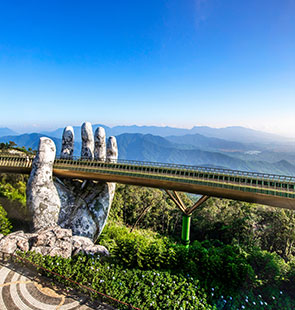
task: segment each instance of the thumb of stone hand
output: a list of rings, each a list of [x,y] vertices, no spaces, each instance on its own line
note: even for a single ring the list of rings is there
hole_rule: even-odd
[[[33,231],[57,225],[60,207],[60,200],[55,186],[54,186],[52,174],[54,159],[55,161],[56,148],[54,143],[51,139],[44,137],[40,138],[37,154],[34,159],[32,165],[32,170],[28,181],[26,190],[27,200],[27,205],[32,219]]]

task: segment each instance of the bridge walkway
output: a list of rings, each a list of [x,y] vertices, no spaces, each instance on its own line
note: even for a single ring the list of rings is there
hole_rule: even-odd
[[[115,182],[134,185],[160,188],[168,190],[187,192],[197,194],[238,200],[291,209],[295,209],[295,177],[234,170],[205,167],[182,165],[145,162],[122,160],[118,160],[111,162],[92,160],[82,160],[77,158],[72,160],[56,158],[53,169],[54,175],[59,177],[87,179],[110,182]],[[2,156],[0,158],[0,172],[26,173],[29,174],[32,167],[32,157],[10,156]]]

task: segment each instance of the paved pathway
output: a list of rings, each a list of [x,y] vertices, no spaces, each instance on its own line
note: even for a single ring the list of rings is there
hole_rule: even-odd
[[[94,305],[90,303],[87,297],[68,295],[54,288],[50,287],[39,277],[31,271],[14,264],[0,263],[0,309],[3,310],[89,310],[93,309],[100,310],[114,309],[104,304],[98,304]]]

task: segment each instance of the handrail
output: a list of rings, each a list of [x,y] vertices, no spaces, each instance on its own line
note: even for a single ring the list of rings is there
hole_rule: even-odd
[[[199,172],[211,172],[215,173],[224,174],[236,177],[244,176],[253,177],[261,179],[274,180],[287,180],[295,183],[295,176],[290,176],[275,174],[263,173],[247,171],[230,169],[224,168],[220,168],[201,166],[178,164],[152,162],[133,160],[118,159],[114,160],[107,161],[105,160],[101,160],[81,159],[81,157],[75,156],[73,158],[74,161],[90,162],[89,161],[100,163],[128,164],[143,167],[153,167],[170,168],[174,168],[184,170],[189,170]],[[59,160],[66,160],[57,156],[56,159]]]
[[[232,177],[248,177],[262,180],[271,181],[284,181],[290,183],[295,183],[295,176],[290,176],[275,174],[263,173],[247,171],[222,168],[209,167],[203,166],[198,166],[179,164],[163,163],[132,160],[119,159],[113,160],[97,160],[85,159],[75,156],[71,159],[64,159],[59,156],[56,156],[55,164],[61,161],[65,163],[72,161],[78,164],[79,162],[84,163],[92,162],[94,165],[103,163],[106,164],[127,164],[131,166],[144,167],[157,168],[161,168],[174,169],[194,172],[213,173],[220,175],[226,175]],[[21,159],[24,161],[31,162],[35,155],[25,156],[18,156],[0,155],[0,161],[3,159],[14,160]]]

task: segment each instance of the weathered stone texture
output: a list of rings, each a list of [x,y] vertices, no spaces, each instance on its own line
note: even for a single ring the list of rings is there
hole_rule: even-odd
[[[26,190],[27,200],[27,206],[32,218],[33,226],[33,231],[55,225],[58,221],[60,206],[60,200],[56,189],[52,180],[52,171],[56,150],[55,145],[51,139],[47,138],[40,138],[40,140],[37,154],[33,161],[31,174],[28,181]]]
[[[108,216],[115,191],[115,183],[95,182],[89,180],[82,182],[72,180],[62,179],[55,183],[55,185],[59,194],[61,205],[58,224],[62,227],[72,229],[74,235],[77,235],[87,237],[96,240],[102,231],[106,223]],[[94,156],[97,158],[107,156],[106,160],[116,160],[118,156],[117,142],[115,137],[110,137],[108,141],[107,150],[106,152],[105,133],[103,127],[98,127],[95,134],[95,147]],[[81,130],[81,134],[86,144],[92,140],[91,135],[93,138],[92,131],[92,127],[90,123],[84,123]],[[89,153],[85,152],[83,154],[83,145],[81,154],[85,157],[89,158]]]
[[[31,251],[34,251],[43,255],[49,255],[53,256],[56,255],[64,257],[70,257],[72,253],[72,231],[69,229],[63,229],[57,226],[56,226],[43,230],[39,230],[37,236],[31,238],[30,242],[31,244]]]
[[[114,136],[110,136],[107,143],[107,161],[116,161],[118,157],[118,150],[116,138]]]
[[[0,240],[0,251],[4,253],[10,254],[14,253],[17,249],[19,249],[23,251],[27,251],[29,248],[29,244],[25,234],[23,231],[19,231],[12,233],[4,237]]]
[[[94,144],[95,142],[94,149],[94,158],[102,161],[106,159],[106,141],[105,143],[106,138],[105,129],[102,127],[98,127],[95,132],[94,137]]]
[[[72,126],[67,126],[64,130],[63,132],[62,141],[61,158],[67,159],[71,159],[73,158],[74,144],[74,131]]]
[[[91,123],[87,122],[86,122],[82,124],[81,131],[82,145],[81,154],[81,158],[86,159],[90,159],[90,160],[94,158],[94,139],[93,134],[92,127]]]
[[[33,251],[40,254],[53,256],[58,255],[67,258],[82,252],[88,253],[90,254],[109,255],[108,251],[105,247],[96,245],[89,238],[77,236],[72,236],[72,231],[69,229],[63,229],[58,226],[54,226],[43,230],[39,230],[38,233],[31,234],[20,231],[7,235],[0,240],[0,252],[8,254],[13,254],[17,251]]]
[[[34,160],[32,170],[27,187],[27,202],[33,221],[33,231],[37,231],[58,225],[62,228],[71,230],[74,235],[86,237],[92,240],[96,240],[102,231],[106,223],[115,191],[115,183],[107,183],[103,182],[62,179],[57,179],[53,182],[52,175],[52,171],[55,154],[55,146],[53,141],[48,138],[41,138],[37,155]],[[101,127],[97,128],[95,135],[95,147],[91,123],[85,122],[81,128],[82,143],[81,158],[89,160],[93,160],[93,158],[101,160],[113,161],[117,160],[118,154],[117,143],[115,137],[109,137],[106,148],[105,137],[105,130]],[[74,135],[73,128],[69,126],[64,129],[63,137],[61,157],[68,158],[72,157],[74,141]],[[50,251],[42,246],[38,251],[44,253]],[[55,247],[55,253],[59,247],[52,241],[51,248]],[[46,238],[51,236],[42,236]]]

